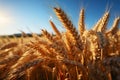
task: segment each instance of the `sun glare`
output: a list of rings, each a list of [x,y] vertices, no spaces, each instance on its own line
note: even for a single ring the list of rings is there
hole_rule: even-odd
[[[5,24],[9,23],[9,18],[7,16],[1,15],[0,16],[0,24]]]
[[[5,15],[7,14],[0,13],[0,25],[5,26],[5,25],[9,25],[12,21],[10,17],[11,16]]]
[[[0,15],[0,23],[4,23],[8,22],[8,21],[7,17],[3,16]]]

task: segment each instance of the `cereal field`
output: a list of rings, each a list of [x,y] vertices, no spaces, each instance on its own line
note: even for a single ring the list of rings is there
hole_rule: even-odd
[[[72,22],[68,17],[66,13],[59,7],[54,7],[53,9],[58,19],[64,27],[66,31],[62,33],[58,30],[56,25],[55,24],[52,20],[49,21],[51,26],[51,27],[56,34],[54,36],[46,30],[42,29],[42,37],[38,36],[38,35],[33,33],[31,38],[27,36],[24,31],[22,37],[18,39],[17,37],[11,38],[7,37],[3,39],[2,37],[0,40],[0,80],[120,80],[120,28],[119,30],[120,17],[116,17],[112,24],[110,29],[108,31],[106,26],[107,26],[110,14],[107,10],[103,15],[93,27],[92,29],[88,30],[87,29],[86,30],[84,18],[85,20],[85,14],[84,16],[85,11],[83,7],[83,9],[81,9],[78,23],[78,29],[76,29]]]

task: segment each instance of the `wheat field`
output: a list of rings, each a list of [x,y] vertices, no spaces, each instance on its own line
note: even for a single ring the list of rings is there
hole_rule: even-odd
[[[116,17],[110,29],[107,29],[107,25],[109,20],[110,13],[107,10],[103,15],[98,21],[92,28],[93,29],[87,30],[86,28],[84,18],[85,20],[85,12],[84,8],[81,9],[79,17],[78,25],[78,29],[73,25],[71,20],[70,20],[65,12],[59,7],[54,7],[53,9],[56,15],[64,27],[66,31],[62,33],[58,30],[56,26],[52,20],[49,21],[52,28],[55,33],[55,36],[54,36],[46,30],[42,29],[42,34],[43,36],[41,37],[36,34],[32,34],[32,38],[29,38],[23,31],[23,34],[27,36],[26,37],[22,36],[19,40],[15,36],[12,40],[8,37],[4,39],[0,38],[0,80],[120,80],[120,28],[119,30],[120,17]]]

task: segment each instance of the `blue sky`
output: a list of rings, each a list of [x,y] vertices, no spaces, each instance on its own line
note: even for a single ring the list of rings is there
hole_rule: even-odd
[[[72,21],[76,28],[77,28],[78,21],[80,9],[83,7],[85,8],[85,21],[87,29],[91,29],[92,27],[103,14],[107,8],[107,4],[109,9],[111,6],[110,15],[110,20],[108,26],[109,27],[111,26],[113,21],[116,16],[120,16],[120,8],[119,3],[120,5],[120,0],[0,0],[0,35],[9,34],[19,33],[20,31],[18,30],[21,30],[27,33],[31,32],[31,31],[36,33],[40,33],[40,29],[46,29],[50,32],[52,32],[52,30],[49,23],[49,19],[51,19],[51,16],[53,21],[55,23],[59,30],[64,30],[61,23],[60,23],[52,9],[54,7],[60,7],[67,13],[69,17]]]

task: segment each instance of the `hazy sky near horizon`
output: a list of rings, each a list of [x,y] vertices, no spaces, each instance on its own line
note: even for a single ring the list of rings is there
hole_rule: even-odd
[[[49,19],[52,19],[54,23],[55,23],[59,30],[64,30],[61,23],[59,21],[54,13],[53,9],[52,8],[57,6],[58,7],[62,7],[63,10],[67,13],[69,17],[72,21],[76,28],[77,28],[78,21],[80,9],[83,7],[85,8],[85,20],[86,26],[88,29],[92,28],[92,27],[103,14],[107,8],[107,4],[109,9],[111,6],[110,13],[110,20],[108,26],[109,27],[111,26],[113,21],[116,16],[120,16],[120,0],[0,0],[0,35],[10,34],[19,33],[20,33],[20,29],[21,30],[27,33],[31,32],[31,31],[36,33],[40,33],[40,29],[46,29],[50,32],[52,32],[52,30],[49,23]]]

